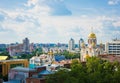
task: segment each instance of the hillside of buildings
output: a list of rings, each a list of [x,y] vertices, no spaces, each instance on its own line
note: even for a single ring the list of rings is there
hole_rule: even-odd
[[[7,45],[1,44],[0,47],[0,79],[4,80],[5,81],[15,81],[23,81],[29,83],[33,81],[39,81],[39,82],[44,80],[44,82],[43,83],[89,83],[119,83],[120,81],[120,59],[119,55],[120,51],[120,44],[119,40],[115,40],[111,42],[105,43],[107,44],[99,43],[98,45],[96,36],[93,32],[88,35],[88,41],[87,45],[83,39],[79,39],[79,44],[76,45],[74,39],[70,39],[68,44],[59,44],[61,43],[55,44],[36,44],[30,43],[28,38],[23,39],[23,43],[14,43]],[[11,72],[12,71],[16,72],[12,79],[11,77],[12,76]],[[26,72],[27,69],[27,74]],[[21,74],[22,71],[22,76]],[[42,77],[41,75],[42,72]]]

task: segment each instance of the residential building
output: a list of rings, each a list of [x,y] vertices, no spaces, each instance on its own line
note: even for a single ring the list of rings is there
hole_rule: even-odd
[[[44,76],[43,73],[46,75],[47,75],[49,74],[45,74],[44,71],[47,71],[45,66],[40,66],[32,69],[30,68],[21,67],[17,67],[10,69],[8,76],[8,82],[5,83],[36,83],[34,82],[39,83],[45,83],[45,78],[42,76]]]
[[[113,55],[120,56],[120,40],[116,39],[110,42],[107,42],[105,48],[106,53],[110,55]]]
[[[22,53],[23,51],[23,44],[16,44],[12,45],[13,44],[9,45],[8,49],[10,56],[18,55]]]
[[[30,47],[29,43],[29,39],[27,38],[26,37],[23,41],[23,52],[30,52],[30,48],[28,47]]]
[[[29,40],[30,39],[26,38],[22,41],[24,42],[20,44],[19,43],[11,44],[8,46],[8,49],[10,56],[15,56],[18,55],[16,56],[26,53],[24,54],[28,53],[27,54],[31,53],[34,49],[34,44],[32,42],[30,45]]]
[[[69,41],[68,48],[69,51],[73,51],[75,48],[75,44],[74,39],[71,38]]]

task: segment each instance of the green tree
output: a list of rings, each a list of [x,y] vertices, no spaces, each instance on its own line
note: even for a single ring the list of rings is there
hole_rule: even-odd
[[[8,56],[8,60],[9,59],[12,57],[8,54],[10,53],[6,50],[2,52],[1,51],[0,56]]]
[[[70,81],[69,72],[70,71],[63,69],[65,70],[60,70],[54,74],[48,76],[47,79],[47,83],[70,83],[67,81]]]
[[[100,58],[96,57],[90,57],[89,59],[88,57],[86,64],[81,63],[77,60],[73,60],[71,66],[71,71],[68,71],[64,70],[56,72],[56,73],[49,76],[48,75],[49,80],[48,78],[47,83],[120,83],[120,64],[117,62],[116,61],[112,63],[108,61],[102,60]]]
[[[64,55],[66,59],[71,59],[80,58],[80,53],[73,53],[65,50],[65,51],[58,53],[54,54],[57,55]]]

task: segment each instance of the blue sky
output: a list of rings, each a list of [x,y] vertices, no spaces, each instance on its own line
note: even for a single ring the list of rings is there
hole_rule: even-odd
[[[120,11],[119,13],[120,7],[120,0],[0,0],[0,43],[7,43],[22,42],[22,40],[26,37],[30,38],[30,42],[39,43],[57,43],[59,42],[64,43],[68,43],[69,39],[72,38],[76,41],[74,42],[77,43],[80,38],[82,38],[87,42],[88,35],[91,31],[91,27],[93,27],[93,31],[96,35],[97,37],[98,43],[103,42],[111,41],[111,39],[115,38],[119,38],[120,32]]]

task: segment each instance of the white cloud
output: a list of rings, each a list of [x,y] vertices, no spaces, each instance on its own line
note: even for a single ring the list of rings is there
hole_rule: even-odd
[[[1,11],[5,13],[4,16],[7,19],[5,19],[1,22],[1,26],[7,31],[10,30],[10,32],[5,32],[4,34],[5,36],[12,32],[19,38],[29,37],[31,41],[36,42],[66,42],[66,44],[71,37],[72,37],[76,40],[76,44],[81,37],[85,38],[86,40],[88,35],[91,31],[91,27],[93,27],[93,31],[95,32],[97,36],[99,41],[103,40],[110,39],[113,34],[114,36],[115,31],[110,35],[109,36],[109,32],[113,32],[109,28],[104,25],[104,22],[110,22],[112,27],[120,27],[120,18],[116,17],[100,16],[98,16],[90,17],[86,15],[78,16],[56,16],[50,15],[50,14],[52,10],[51,6],[47,5],[44,1],[46,0],[29,0],[27,4],[25,4],[27,8],[16,9],[12,11],[0,9]],[[106,27],[108,31],[104,31],[106,30]],[[0,36],[1,39],[3,37],[1,36]],[[117,34],[119,32],[118,30]],[[42,4],[43,3],[45,4]]]
[[[32,5],[34,5],[38,3],[38,0],[27,0],[29,1],[25,4],[23,5],[30,7]]]
[[[28,0],[28,1],[25,5],[27,9],[26,12],[28,13],[32,13],[30,14],[36,15],[38,13],[40,15],[49,15],[51,11],[51,9],[45,2],[45,0]]]
[[[114,27],[120,27],[120,21],[115,22],[113,23]]]
[[[95,32],[98,38],[98,40],[107,40],[105,39],[113,37],[114,34],[108,35],[110,34],[108,33],[113,31],[109,29],[109,26],[105,26],[104,23],[104,22],[108,22],[119,21],[116,18],[118,17],[110,17],[100,16],[92,18],[88,17],[89,18],[78,17],[74,17],[74,16],[72,17],[58,17],[52,18],[54,17],[41,18],[42,22],[41,20],[41,24],[42,26],[40,27],[47,27],[46,31],[48,29],[49,29],[49,26],[53,27],[51,28],[50,29],[56,28],[54,29],[56,29],[58,34],[56,35],[59,36],[61,38],[69,40],[70,36],[71,37],[75,38],[76,42],[80,37],[84,37],[86,40],[88,35],[91,31],[91,27],[95,28],[94,29],[93,31]],[[115,27],[112,23],[113,30],[114,30],[114,26]],[[48,22],[47,24],[46,26],[46,22]],[[105,29],[108,28],[107,30]],[[42,20],[43,19],[45,20]],[[53,32],[54,34],[54,31]],[[49,36],[49,33],[48,34]]]
[[[13,31],[17,36],[21,38],[28,37],[32,40],[30,41],[39,42],[68,42],[68,41],[72,36],[76,41],[77,42],[82,36],[86,41],[88,34],[91,32],[91,28],[92,26],[94,30],[93,30],[96,34],[98,38],[98,40],[105,40],[107,35],[107,39],[108,38],[114,34],[108,35],[106,30],[105,32],[106,26],[104,26],[104,22],[112,22],[112,25],[115,27],[119,26],[119,19],[116,17],[97,16],[93,17],[89,17],[85,16],[86,17],[80,16],[76,16],[78,17],[72,16],[43,16],[40,14],[36,12],[36,13],[31,11],[31,13],[25,12],[25,10],[22,10],[22,13],[20,10],[19,13],[15,11],[8,15],[6,20],[5,20],[1,23],[4,28],[4,29]],[[17,17],[20,17],[21,15],[23,20],[24,18],[24,21],[22,22],[18,22],[14,19]],[[34,16],[33,12],[34,13],[36,14]],[[15,15],[13,18],[12,15]],[[13,14],[16,13],[18,14]],[[109,31],[111,31],[110,29]]]
[[[113,26],[115,27],[119,27],[120,29],[120,17],[116,18],[116,21],[113,22]]]
[[[108,3],[110,5],[115,5],[120,3],[120,0],[109,0]]]

